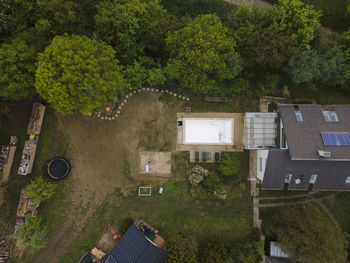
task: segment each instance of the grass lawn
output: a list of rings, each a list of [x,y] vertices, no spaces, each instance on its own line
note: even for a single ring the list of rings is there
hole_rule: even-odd
[[[347,30],[350,25],[350,15],[347,13],[346,8],[349,3],[349,0],[335,0],[331,1],[327,0],[302,0],[305,4],[313,5],[316,10],[320,10],[322,13],[321,21],[322,25],[341,31]],[[271,3],[276,3],[278,0],[265,0]]]
[[[343,232],[350,234],[350,193],[348,192],[337,192],[339,193],[334,193],[334,197],[321,199],[323,203],[333,215],[337,221],[341,228]]]
[[[149,184],[153,186],[153,193],[151,197],[137,197],[137,187],[129,196],[123,196],[117,188],[88,221],[81,233],[72,243],[68,252],[59,260],[63,263],[75,262],[87,251],[94,247],[105,232],[109,224],[118,227],[125,218],[130,217],[134,219],[143,218],[160,231],[160,235],[166,238],[178,233],[182,233],[196,244],[200,244],[211,238],[219,238],[231,246],[233,242],[249,235],[252,231],[252,201],[250,195],[249,185],[246,180],[238,185],[232,185],[230,178],[225,178],[225,185],[229,195],[225,201],[215,200],[208,196],[192,197],[186,176],[186,172],[189,166],[187,153],[178,153],[173,156],[173,178],[163,184],[150,181]],[[230,153],[241,160],[241,170],[237,176],[247,178],[249,166],[249,155],[247,151],[243,153]],[[212,170],[215,169],[215,164],[206,164],[205,168]],[[160,196],[158,192],[159,186],[164,187],[164,193]]]
[[[198,243],[202,242],[212,237],[222,239],[228,243],[246,236],[252,232],[251,199],[247,190],[238,195],[232,196],[226,202],[213,204],[201,201],[199,205],[196,204],[189,191],[188,182],[171,180],[163,185],[164,189],[163,195],[158,195],[156,190],[151,197],[138,197],[136,191],[132,194],[121,199],[120,205],[118,205],[120,199],[111,197],[110,202],[106,201],[89,220],[82,232],[73,243],[68,252],[61,260],[62,263],[75,262],[87,251],[94,247],[99,239],[103,234],[109,224],[117,226],[125,217],[139,218],[143,218],[159,230],[161,235],[165,238],[177,233],[181,233]],[[118,196],[118,190],[115,194]]]

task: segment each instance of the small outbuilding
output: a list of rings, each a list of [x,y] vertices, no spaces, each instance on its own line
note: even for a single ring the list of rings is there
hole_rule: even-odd
[[[104,263],[163,263],[167,258],[168,252],[161,248],[157,246],[155,242],[151,241],[152,237],[142,233],[133,223],[127,231],[105,259]]]

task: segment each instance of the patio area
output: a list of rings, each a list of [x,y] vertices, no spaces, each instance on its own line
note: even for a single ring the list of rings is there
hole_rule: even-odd
[[[190,151],[190,162],[204,162],[215,163],[215,154],[219,153],[221,157],[221,152],[243,152],[244,122],[244,113],[222,113],[209,112],[205,113],[177,113],[177,119],[178,123],[177,128],[177,140],[176,151]],[[194,121],[192,120],[198,121],[192,130],[186,129],[185,125],[187,120]],[[197,132],[199,139],[203,138],[203,142],[196,141],[196,136],[192,133]],[[186,132],[190,134],[190,138],[186,138]],[[214,127],[210,127],[212,121]],[[203,129],[199,126],[203,124]],[[214,138],[216,134],[216,132],[218,138]],[[232,121],[232,127],[229,126]]]

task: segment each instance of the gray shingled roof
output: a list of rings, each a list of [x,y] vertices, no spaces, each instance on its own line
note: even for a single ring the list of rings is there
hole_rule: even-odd
[[[148,240],[133,223],[127,231],[118,242],[106,258],[105,263],[110,263],[114,262],[121,263],[163,263],[166,259],[169,253],[163,249],[158,247]]]
[[[280,116],[284,127],[290,153],[293,160],[306,159],[319,160],[323,157],[318,156],[317,150],[323,150],[331,152],[331,157],[326,159],[346,160],[350,160],[350,146],[324,146],[323,141],[321,136],[321,132],[350,132],[350,105],[335,105],[334,108],[339,118],[339,122],[325,122],[322,112],[322,109],[320,105],[298,105],[303,118],[303,122],[297,122],[296,119],[293,105],[279,105]]]
[[[317,180],[313,187],[316,190],[350,190],[350,184],[345,184],[346,177],[350,175],[350,162],[340,161],[304,161],[306,160],[295,161],[291,160],[288,150],[272,149],[269,152],[265,173],[262,185],[262,189],[283,189],[286,174],[292,174],[292,179],[288,189],[293,190],[307,190],[309,186],[309,181],[312,174],[317,174]],[[301,179],[300,185],[295,183],[295,179]]]

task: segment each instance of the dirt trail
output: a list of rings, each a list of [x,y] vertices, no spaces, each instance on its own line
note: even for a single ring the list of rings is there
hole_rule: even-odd
[[[168,135],[163,137],[175,140],[171,133],[177,129],[171,126],[177,124],[168,120],[171,115],[176,116],[177,107],[169,108],[163,105],[155,94],[141,93],[129,99],[128,103],[124,106],[122,114],[114,121],[101,120],[91,117],[83,117],[79,114],[68,116],[59,116],[59,128],[67,137],[69,141],[69,151],[72,167],[72,190],[69,197],[72,201],[71,213],[67,214],[66,224],[60,227],[60,231],[51,239],[47,248],[33,262],[43,262],[48,258],[52,259],[51,263],[57,263],[62,255],[66,252],[72,239],[81,231],[87,220],[101,203],[105,200],[108,194],[119,188],[125,194],[134,188],[123,174],[125,162],[129,162],[132,174],[137,172],[137,161],[140,133],[144,128],[146,122],[150,122],[155,126],[150,128],[150,134],[153,127]]]

